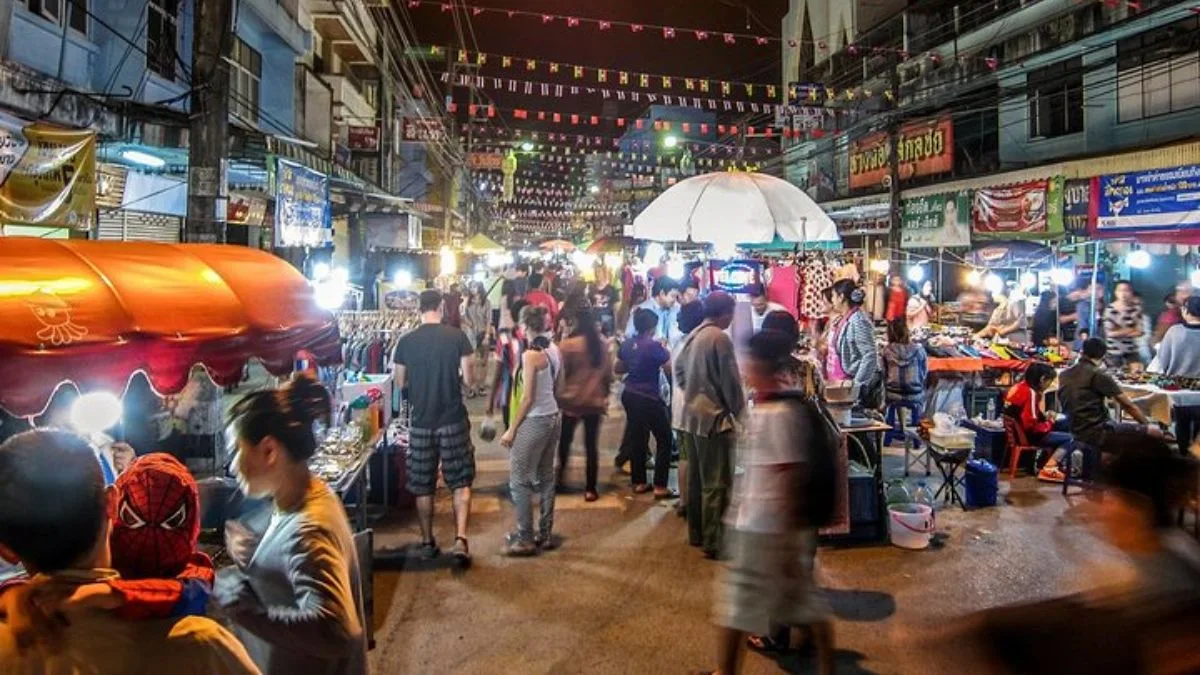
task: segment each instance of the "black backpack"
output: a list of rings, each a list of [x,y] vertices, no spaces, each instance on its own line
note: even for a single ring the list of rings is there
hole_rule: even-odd
[[[798,423],[807,423],[811,431],[811,444],[807,451],[809,472],[807,483],[801,487],[802,497],[797,504],[796,521],[812,527],[824,527],[832,522],[835,514],[838,491],[836,466],[841,437],[840,430],[826,409],[820,402],[798,392],[779,392],[767,395],[762,400],[784,401],[797,413]]]

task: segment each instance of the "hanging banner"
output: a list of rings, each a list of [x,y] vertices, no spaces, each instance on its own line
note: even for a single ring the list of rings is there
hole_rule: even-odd
[[[975,191],[973,231],[985,237],[992,236],[1033,235],[1044,236],[1049,232],[1047,206],[1051,182],[1047,178],[1007,186],[982,189]]]
[[[1072,235],[1085,236],[1091,223],[1092,186],[1092,179],[1066,179],[1063,190],[1063,211],[1064,229]]]
[[[471,152],[467,154],[467,164],[469,169],[474,170],[502,170],[504,159],[504,155],[498,153],[478,152]]]
[[[94,222],[96,187],[96,139],[93,131],[69,129],[39,122],[31,123],[0,112],[0,221],[89,230]]]
[[[971,203],[969,191],[961,191],[927,196],[904,200],[901,205],[902,214],[901,229],[901,248],[907,249],[922,248],[968,248],[970,244],[970,215]]]
[[[253,194],[235,191],[231,191],[228,199],[227,210],[227,224],[234,225],[262,226],[264,222],[267,203],[265,198]]]
[[[275,221],[274,234],[276,247],[291,247],[296,246],[317,247],[324,246],[332,240],[332,230],[329,203],[329,181],[326,175],[277,157],[277,169],[275,179]]]
[[[1189,165],[1171,169],[1147,171],[1101,176],[1099,180],[1099,200],[1096,226],[1099,233],[1121,230],[1170,230],[1195,228],[1200,225],[1200,165]]]
[[[898,144],[899,172],[901,180],[947,172],[953,169],[954,150],[952,121],[948,116],[930,120],[925,120],[907,124],[900,128]],[[889,145],[887,132],[878,132],[851,142],[849,148],[849,184],[851,189],[885,185],[889,174]]]
[[[376,126],[349,126],[347,129],[347,146],[350,151],[378,152],[380,143],[380,129]]]

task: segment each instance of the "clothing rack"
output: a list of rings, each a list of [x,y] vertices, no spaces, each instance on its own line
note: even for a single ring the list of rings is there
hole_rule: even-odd
[[[389,371],[392,354],[400,337],[419,324],[420,316],[416,310],[372,310],[368,311],[345,311],[336,313],[343,347],[343,363],[346,370],[375,374],[381,374]]]

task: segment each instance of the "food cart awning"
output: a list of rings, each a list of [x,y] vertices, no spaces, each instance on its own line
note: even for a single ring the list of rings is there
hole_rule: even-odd
[[[336,363],[341,359],[337,324],[331,314],[316,307],[311,287],[301,274],[284,261],[264,252],[240,246],[53,240],[19,237],[0,240],[0,406],[16,416],[41,413],[59,385],[69,381],[83,391],[105,390],[120,394],[133,374],[142,370],[160,395],[180,392],[193,365],[203,364],[219,385],[238,383],[247,360],[258,358],[273,375],[290,373],[296,353],[302,349],[312,352],[320,363]]]

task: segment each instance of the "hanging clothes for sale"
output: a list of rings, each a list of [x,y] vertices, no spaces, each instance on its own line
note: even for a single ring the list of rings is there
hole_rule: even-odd
[[[766,296],[768,301],[776,303],[783,307],[795,318],[799,318],[800,281],[798,267],[789,261],[771,265],[764,272],[764,277],[766,281]]]
[[[824,318],[828,313],[828,305],[823,294],[826,289],[832,286],[835,281],[834,271],[835,267],[826,261],[823,256],[815,255],[804,259],[798,266],[799,280],[799,315],[802,320],[812,320]]]

